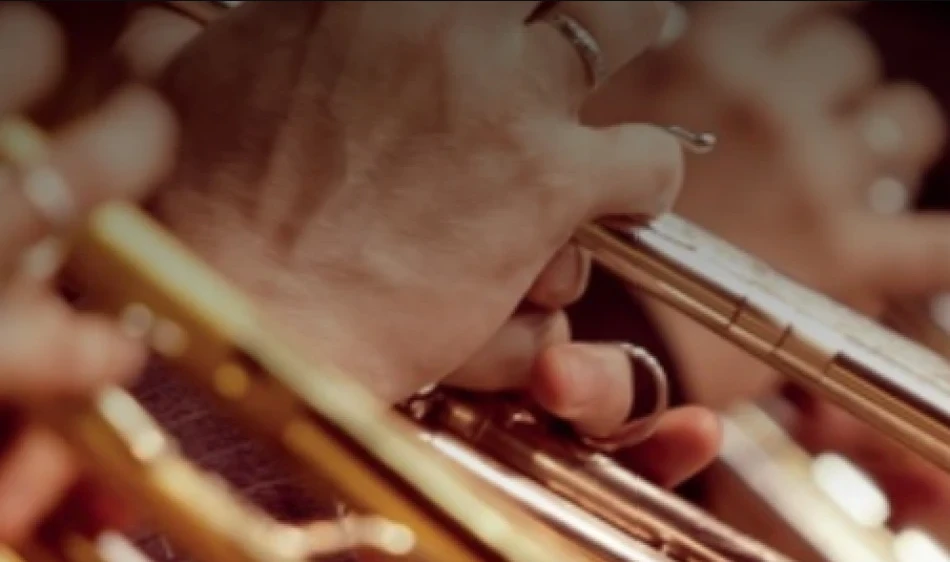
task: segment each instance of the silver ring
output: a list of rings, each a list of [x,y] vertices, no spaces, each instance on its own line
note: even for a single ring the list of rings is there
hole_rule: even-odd
[[[665,370],[657,359],[644,348],[624,342],[616,345],[629,357],[631,364],[632,387],[636,388],[636,378],[641,367],[653,380],[653,386],[656,392],[653,411],[646,416],[627,422],[611,435],[605,438],[583,437],[583,441],[589,446],[601,452],[610,453],[639,443],[653,432],[661,416],[667,411],[669,404],[669,384]]]
[[[590,32],[574,19],[569,16],[554,12],[543,19],[550,24],[567,39],[575,48],[582,59],[586,69],[591,90],[595,90],[607,79],[607,70],[603,58],[602,51],[597,41]]]

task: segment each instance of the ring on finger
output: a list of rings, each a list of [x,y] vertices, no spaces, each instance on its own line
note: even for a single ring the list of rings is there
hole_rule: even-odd
[[[551,25],[574,46],[584,64],[591,90],[596,90],[607,78],[607,70],[602,51],[597,41],[591,33],[574,18],[557,12],[551,12],[543,17],[543,21]]]
[[[653,408],[646,416],[637,415],[635,405],[642,400],[638,396],[632,404],[626,423],[611,435],[603,438],[586,437],[582,438],[587,445],[599,451],[610,453],[638,443],[651,434],[658,422],[669,406],[669,384],[665,370],[657,359],[644,348],[625,342],[616,345],[627,355],[630,362],[631,389],[637,389],[637,379],[643,374],[650,377],[654,393]]]

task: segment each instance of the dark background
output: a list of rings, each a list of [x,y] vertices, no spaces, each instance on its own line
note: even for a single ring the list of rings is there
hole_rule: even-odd
[[[946,115],[950,117],[950,3],[940,2],[924,2],[892,1],[894,2],[872,2],[857,14],[856,19],[870,34],[880,50],[888,77],[892,79],[916,81],[929,88],[939,101]],[[926,180],[918,202],[920,207],[950,209],[950,149],[945,147],[943,158]]]

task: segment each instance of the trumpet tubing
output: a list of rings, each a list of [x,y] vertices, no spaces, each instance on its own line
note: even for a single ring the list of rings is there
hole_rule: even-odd
[[[150,523],[202,562],[292,562],[345,549],[371,549],[383,559],[431,562],[729,562],[791,562],[786,557],[716,521],[703,512],[629,473],[610,457],[587,448],[570,430],[526,404],[506,398],[489,401],[442,389],[411,399],[398,415],[331,365],[316,364],[289,347],[248,300],[136,207],[121,203],[100,204],[67,242],[60,277],[83,295],[83,305],[112,315],[217,406],[297,468],[303,481],[319,492],[330,486],[354,511],[355,534],[323,533],[319,542],[306,529],[278,524],[178,454],[171,439],[126,392],[115,388],[52,405],[38,401],[26,405],[27,412],[65,437],[95,473],[142,509]],[[584,225],[574,237],[599,263],[630,284],[687,315],[943,467],[950,470],[950,366],[942,358],[801,287],[672,214],[649,223]],[[63,525],[42,533],[19,553],[30,562],[105,562],[99,542],[85,529]],[[190,2],[169,3],[205,23],[216,14]],[[14,553],[0,553],[0,561],[19,562]],[[697,136],[700,148],[713,141]],[[8,158],[17,151],[0,146]]]
[[[666,559],[682,562],[791,562],[786,557],[716,521],[697,508],[631,473],[613,459],[586,446],[562,423],[519,400],[477,397],[463,392],[442,389],[416,398],[406,406],[407,413],[423,425],[423,439],[485,480],[518,479],[508,485],[509,492],[550,524],[597,549],[612,560],[655,560],[658,553]],[[554,496],[545,502],[538,501],[535,486],[547,491]],[[484,455],[503,466],[499,469],[480,461],[477,455]],[[585,522],[591,515],[599,523],[597,528]],[[643,557],[644,546],[652,549],[651,557]]]
[[[633,286],[673,307],[821,396],[825,397],[944,469],[950,471],[950,363],[936,353],[788,279],[744,253],[672,214],[646,224],[608,227],[588,225],[577,232],[576,240],[591,251],[595,260]]]
[[[416,439],[410,428],[353,381],[326,365],[314,365],[288,348],[246,300],[135,207],[111,202],[93,211],[86,228],[74,238],[62,274],[93,309],[113,313],[130,333],[138,335],[218,406],[298,467],[303,478],[317,490],[331,485],[355,509],[397,521],[407,531],[393,544],[383,544],[382,552],[426,561],[543,560],[554,548],[575,560],[592,559],[578,547],[556,537],[498,496],[460,477]],[[148,498],[149,513],[158,525],[203,560],[302,560],[300,552],[286,549],[285,537],[252,519],[223,519],[232,496],[203,479],[167,451],[160,434],[122,390],[110,389],[92,404],[85,403],[74,409],[33,408],[39,416],[89,455],[93,467],[108,471],[109,481],[128,482],[127,495]],[[110,449],[102,444],[116,432],[127,437]],[[233,506],[235,513],[247,515],[248,506]]]

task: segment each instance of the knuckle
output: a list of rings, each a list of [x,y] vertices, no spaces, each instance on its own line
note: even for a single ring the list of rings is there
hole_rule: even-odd
[[[590,263],[577,247],[569,246],[556,257],[549,265],[538,279],[527,296],[534,304],[556,310],[570,305],[577,301],[586,290]]]
[[[813,31],[819,52],[828,56],[833,56],[840,68],[859,73],[871,80],[878,80],[883,75],[883,64],[868,35],[855,24],[843,18],[828,18],[816,23]]]

